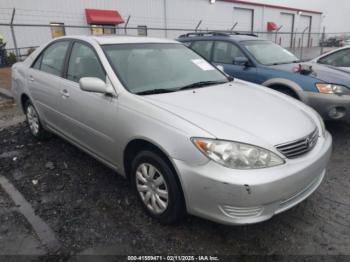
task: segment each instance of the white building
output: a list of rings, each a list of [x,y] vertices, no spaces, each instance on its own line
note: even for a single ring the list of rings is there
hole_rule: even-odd
[[[11,29],[8,25],[11,20],[13,9],[16,9],[13,23],[22,26],[14,26],[14,30],[17,46],[22,47],[37,46],[58,35],[112,33],[125,34],[123,27],[126,25],[135,29],[128,29],[126,33],[131,35],[144,34],[151,36],[174,38],[187,31],[171,29],[186,29],[191,32],[199,25],[198,30],[229,30],[251,32],[257,33],[261,36],[276,42],[286,47],[315,46],[319,41],[319,36],[311,34],[320,32],[322,13],[317,11],[303,10],[296,8],[271,5],[238,0],[93,0],[0,0],[0,32],[7,41],[7,48],[14,47]],[[108,25],[105,29],[99,28],[73,28],[68,26],[89,26]],[[118,12],[110,12],[91,10],[86,11],[86,9],[110,10]],[[266,32],[274,28],[280,28],[278,35],[273,31]],[[305,31],[303,39],[300,34]],[[170,30],[154,30],[166,28]],[[42,25],[40,27],[27,25]],[[65,28],[59,27],[65,24]]]

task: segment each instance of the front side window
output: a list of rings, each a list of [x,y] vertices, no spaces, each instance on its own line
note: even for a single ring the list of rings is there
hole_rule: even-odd
[[[123,44],[107,45],[103,47],[108,59],[119,78],[130,92],[135,93],[139,93],[151,90],[178,90],[183,87],[196,83],[205,81],[228,82],[227,77],[210,64],[196,53],[181,44],[169,44],[157,43],[147,44],[144,43],[140,44]]]
[[[67,79],[72,81],[79,82],[80,78],[85,77],[94,77],[99,78],[104,81],[106,80],[106,75],[101,65],[95,52],[89,46],[79,43],[74,43],[71,54],[68,66]]]
[[[57,76],[61,76],[64,65],[65,56],[68,49],[69,43],[68,41],[61,41],[53,44],[46,49],[42,55],[42,59],[41,57],[39,57],[38,62],[41,58],[40,68],[37,68],[43,71]],[[39,65],[34,65],[35,68],[39,67]]]
[[[232,64],[236,58],[241,57],[245,57],[245,56],[241,50],[235,45],[229,42],[228,42],[219,41],[215,43],[215,45],[213,57],[213,61],[219,63],[228,64]]]
[[[350,49],[343,49],[345,50],[341,50],[335,53],[333,53],[320,59],[319,59],[318,63],[323,64],[329,65],[337,67],[350,67]]]
[[[300,60],[293,54],[287,50],[276,44],[269,41],[261,40],[249,40],[241,42],[245,47],[254,57],[259,63],[266,65],[272,65],[292,63]]]
[[[211,41],[197,41],[192,44],[191,49],[192,49],[199,54],[208,60],[210,60],[211,53],[213,42]]]

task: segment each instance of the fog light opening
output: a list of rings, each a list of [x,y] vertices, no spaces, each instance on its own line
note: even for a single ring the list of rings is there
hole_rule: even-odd
[[[329,114],[328,112],[330,118],[333,119],[339,119],[344,117],[346,113],[346,109],[343,107],[333,107],[329,110]]]

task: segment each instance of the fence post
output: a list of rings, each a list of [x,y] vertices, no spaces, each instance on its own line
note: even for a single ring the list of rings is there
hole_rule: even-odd
[[[306,31],[307,31],[309,27],[308,26],[303,30],[301,38],[301,44],[300,57],[301,61],[303,58],[303,47],[304,49],[303,45],[304,35]]]
[[[202,22],[202,20],[200,20],[195,29],[195,32],[197,32],[199,27],[200,27],[200,26]]]
[[[130,19],[131,16],[129,15],[126,22],[124,26],[124,30],[125,36],[127,33],[127,27],[129,23]]]
[[[230,31],[232,32],[237,25],[239,23],[237,22],[231,27]]]
[[[275,42],[277,45],[277,40],[279,31],[282,29],[283,25],[282,25],[276,30],[275,35]]]
[[[322,34],[321,39],[321,44],[320,55],[322,55],[324,51],[324,47],[325,37],[325,31],[326,29],[324,25]]]
[[[20,58],[19,50],[18,50],[16,38],[14,29],[13,24],[16,9],[14,8],[12,12],[11,20],[10,25],[11,31],[14,47],[17,60],[21,59]]]

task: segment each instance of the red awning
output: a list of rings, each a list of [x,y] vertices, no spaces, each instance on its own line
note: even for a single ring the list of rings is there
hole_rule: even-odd
[[[268,22],[267,25],[267,30],[269,31],[273,31],[278,29],[278,25],[276,23],[272,22]]]
[[[120,24],[124,23],[124,21],[118,11],[110,10],[89,9],[88,9],[85,9],[87,22],[89,24]]]

